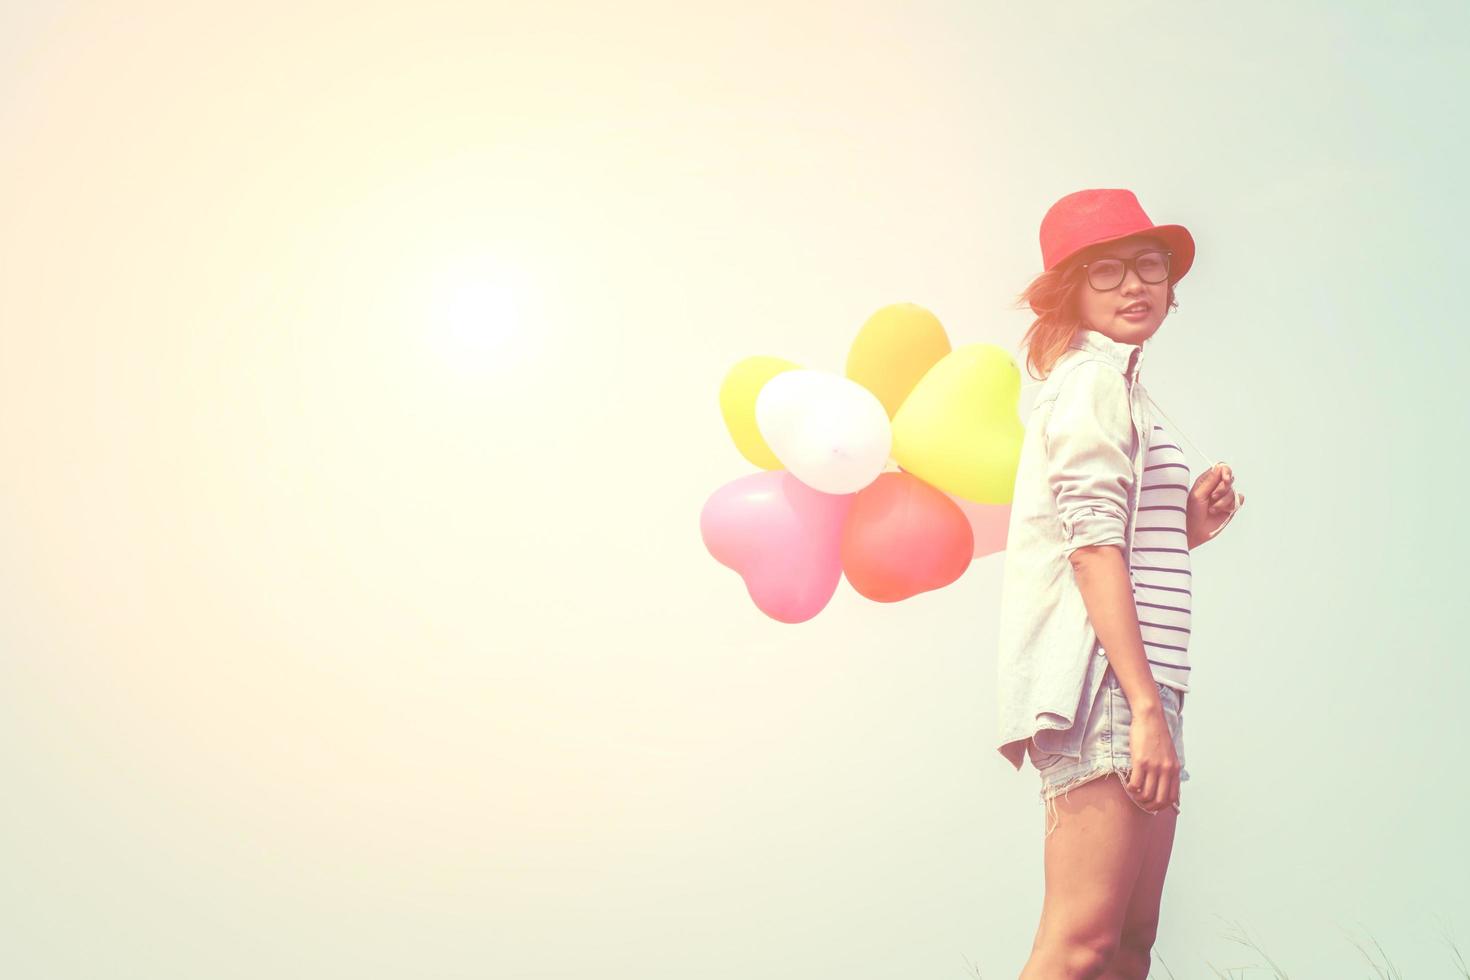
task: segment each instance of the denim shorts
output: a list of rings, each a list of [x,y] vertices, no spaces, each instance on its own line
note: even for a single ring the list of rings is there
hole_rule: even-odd
[[[1124,692],[1110,664],[1086,717],[1077,719],[1076,723],[1085,726],[1079,758],[1039,751],[1032,740],[1027,741],[1027,753],[1032,765],[1040,772],[1041,782],[1040,800],[1048,807],[1048,835],[1056,826],[1051,821],[1058,816],[1054,802],[1057,795],[1064,795],[1073,787],[1114,772],[1125,786],[1131,772],[1130,739],[1132,715]],[[1167,724],[1181,768],[1180,777],[1181,784],[1191,778],[1184,767],[1185,757],[1182,728],[1182,692],[1156,681]],[[1155,815],[1155,811],[1147,810],[1129,793],[1129,799],[1144,812]],[[1180,808],[1177,802],[1172,805],[1177,813]]]

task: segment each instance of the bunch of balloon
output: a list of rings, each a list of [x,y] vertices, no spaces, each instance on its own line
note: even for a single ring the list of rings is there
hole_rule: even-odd
[[[844,575],[857,593],[877,602],[895,602],[955,583],[976,557],[1004,550],[1014,483],[1024,431],[1019,415],[1020,371],[1006,350],[983,342],[953,349],[943,327],[931,311],[910,302],[882,307],[864,323],[849,352],[844,376],[807,368],[777,357],[752,356],[734,365],[718,391],[721,412],[736,449],[760,471],[733,480],[710,495],[700,514],[701,535],[710,555],[739,574],[758,609],[777,621],[796,624],[812,618],[828,605]]]

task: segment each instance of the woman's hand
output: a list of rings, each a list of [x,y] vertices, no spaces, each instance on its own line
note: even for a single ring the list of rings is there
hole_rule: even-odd
[[[1221,462],[1203,474],[1196,480],[1188,495],[1186,510],[1186,523],[1188,547],[1193,548],[1216,536],[1244,504],[1245,494],[1233,491],[1233,470],[1227,465]]]
[[[1180,765],[1162,705],[1158,705],[1155,710],[1133,712],[1130,727],[1130,750],[1132,769],[1127,782],[1127,789],[1141,807],[1152,812],[1177,803],[1180,798]]]

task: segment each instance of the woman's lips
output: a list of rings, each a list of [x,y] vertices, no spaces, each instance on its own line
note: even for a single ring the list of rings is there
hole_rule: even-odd
[[[1149,312],[1149,307],[1146,306],[1129,312],[1120,312],[1119,315],[1126,319],[1135,320],[1143,319]]]

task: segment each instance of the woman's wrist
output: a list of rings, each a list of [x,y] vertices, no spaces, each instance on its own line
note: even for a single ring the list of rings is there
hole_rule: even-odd
[[[1166,717],[1161,699],[1155,693],[1142,699],[1140,703],[1136,704],[1130,700],[1129,709],[1134,716],[1151,716],[1161,720]]]

